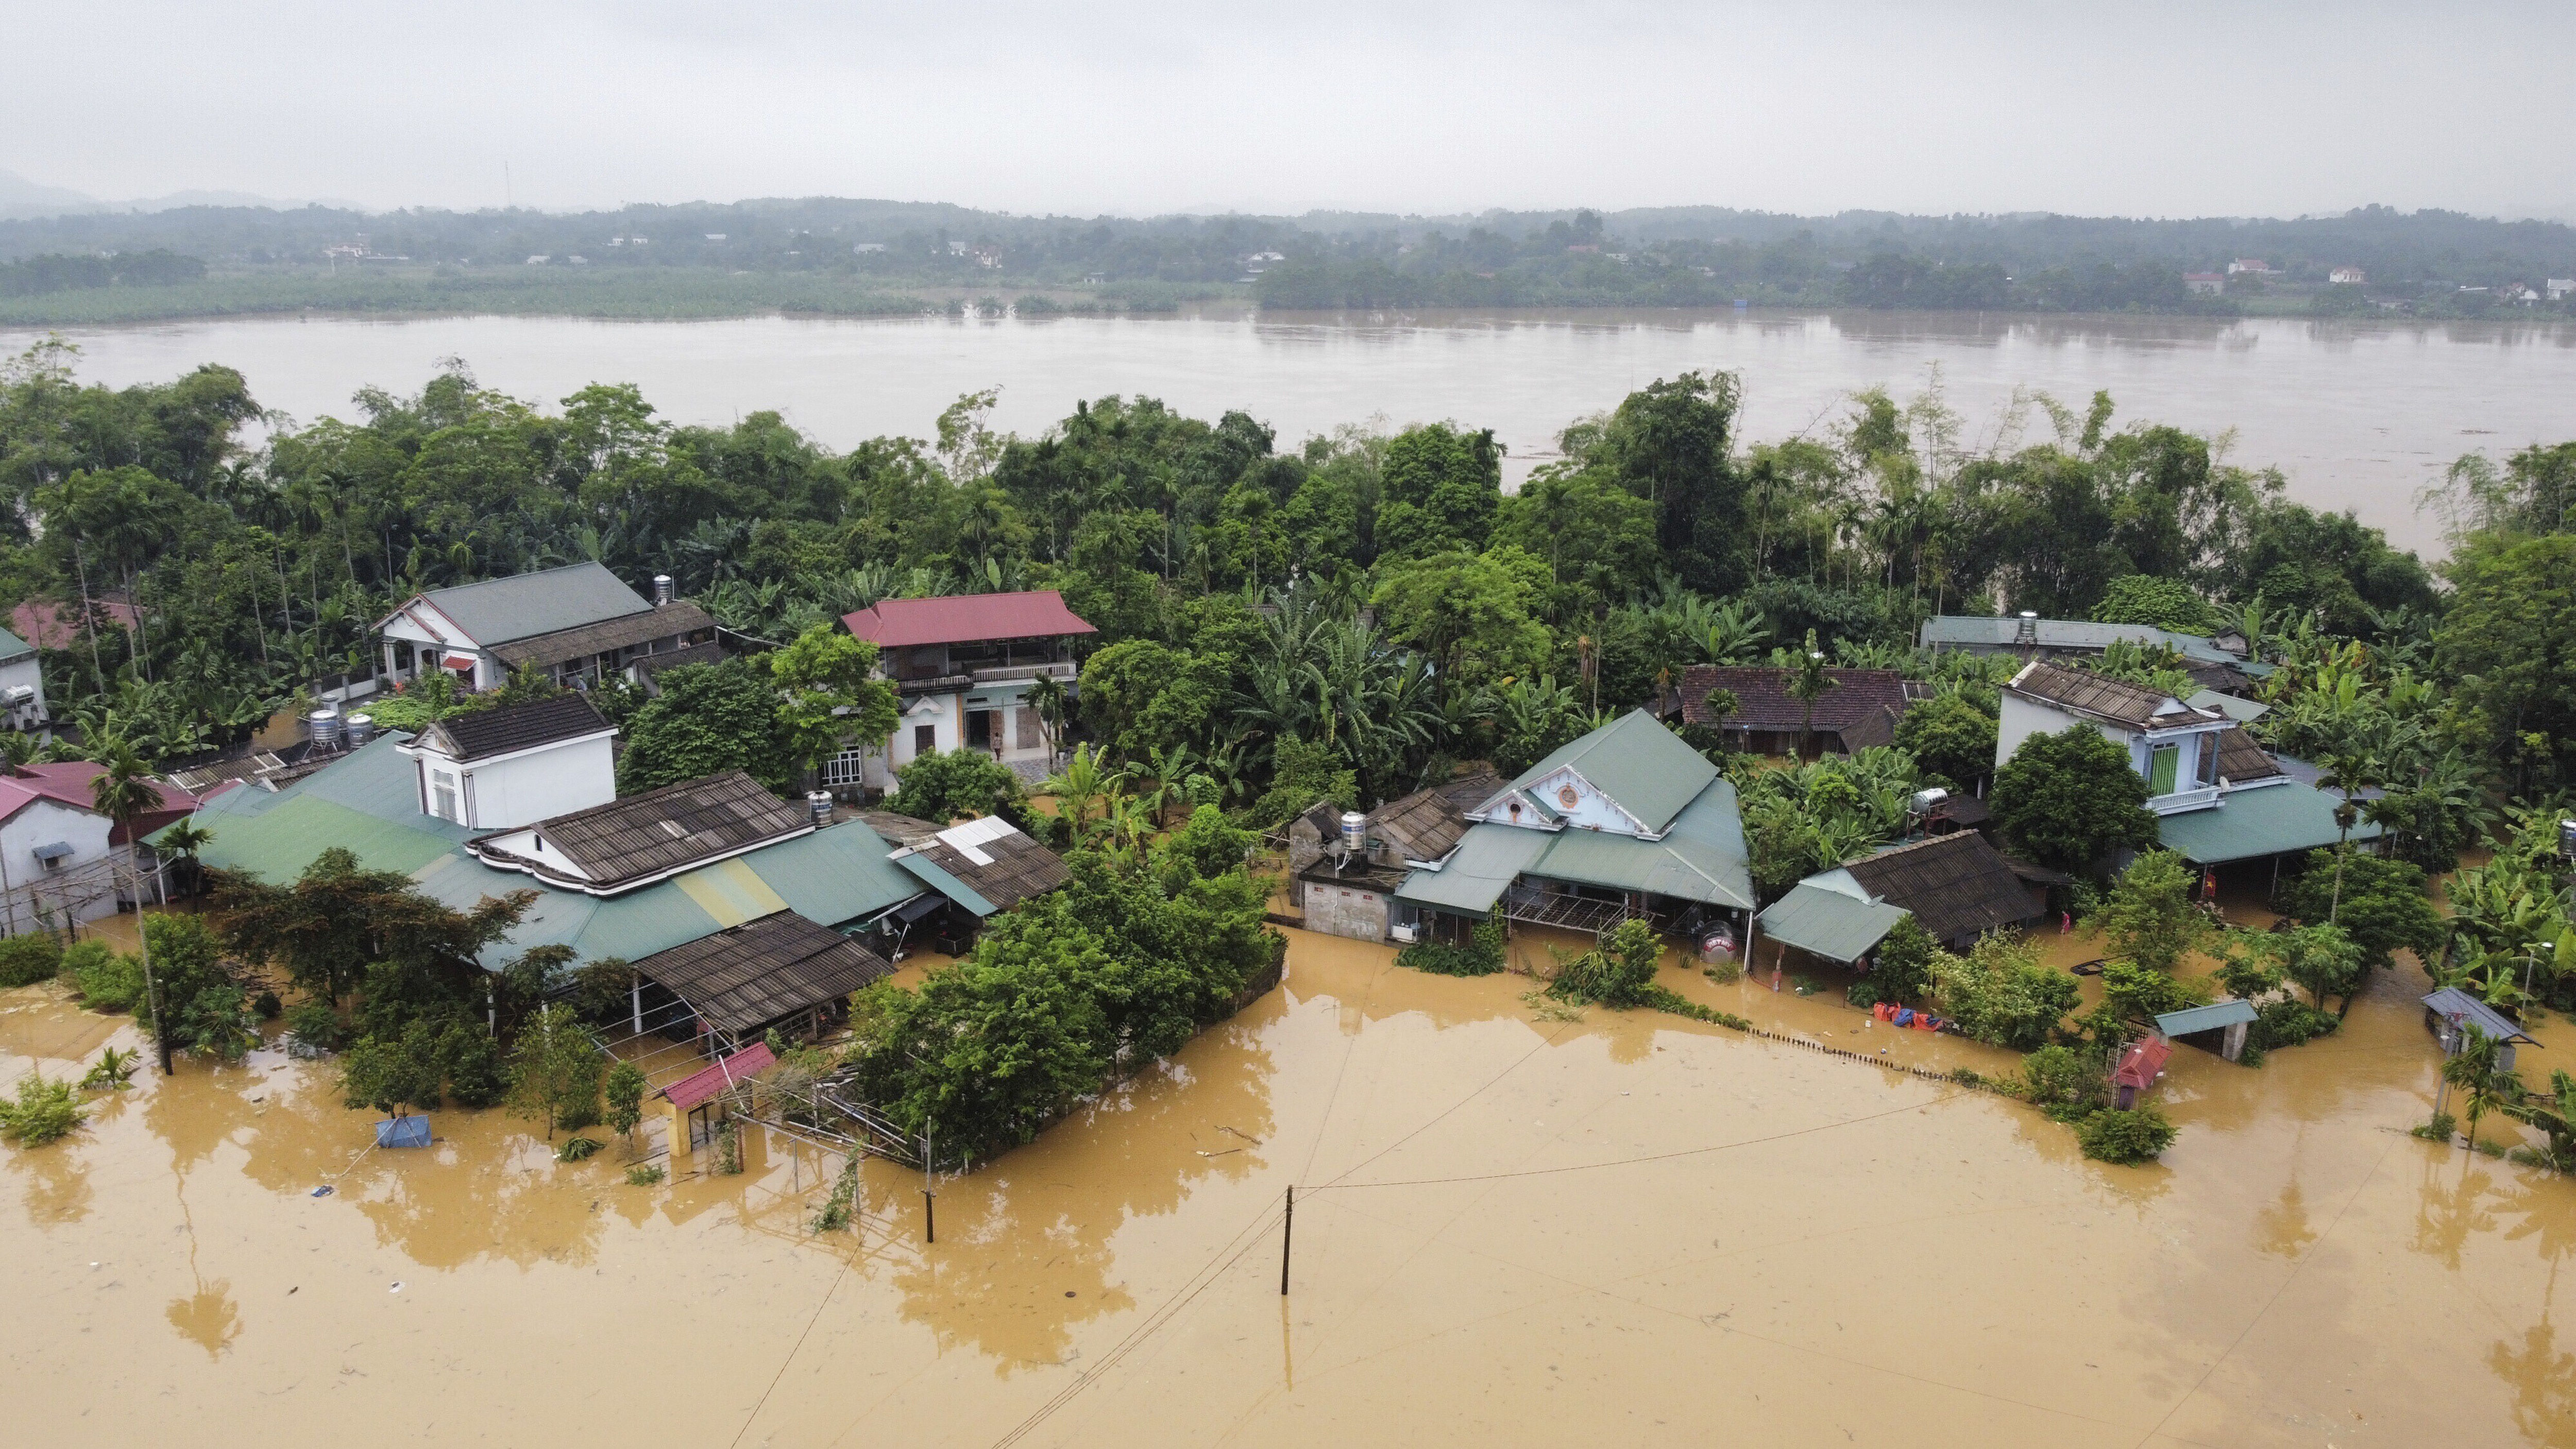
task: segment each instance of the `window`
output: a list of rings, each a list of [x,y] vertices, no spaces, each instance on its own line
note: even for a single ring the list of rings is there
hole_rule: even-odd
[[[864,751],[858,746],[846,746],[825,758],[822,768],[822,785],[827,789],[857,788],[863,784]]]
[[[913,734],[914,752],[916,756],[930,754],[936,751],[936,730],[934,725],[928,724],[915,725]]]
[[[2215,735],[2203,735],[2198,737],[2198,756],[2196,774],[2197,783],[2205,788],[2217,784],[2220,736]]]
[[[430,812],[434,817],[462,824],[458,777],[449,772],[432,768],[430,772]]]
[[[2151,745],[2149,779],[2151,797],[2172,794],[2176,787],[2179,763],[2180,745],[2176,743]]]

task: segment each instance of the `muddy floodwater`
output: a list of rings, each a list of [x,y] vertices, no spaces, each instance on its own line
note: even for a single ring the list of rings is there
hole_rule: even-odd
[[[140,1078],[63,1144],[0,1152],[0,1371],[9,1443],[1101,1444],[2576,1445],[2576,1339],[2557,1341],[2553,1296],[2576,1239],[2576,1182],[2403,1135],[2428,1112],[2436,1058],[2413,1004],[2417,976],[2383,976],[2340,1033],[2246,1069],[2180,1048],[2161,1095],[2182,1134],[2159,1166],[2117,1169],[2082,1160],[2070,1131],[1995,1095],[1645,1011],[1553,1020],[1522,1001],[1528,978],[1438,979],[1394,968],[1388,950],[1295,932],[1287,984],[1144,1079],[986,1170],[939,1185],[936,1245],[923,1244],[919,1175],[869,1163],[857,1233],[807,1231],[834,1164],[785,1140],[752,1142],[745,1174],[628,1187],[622,1148],[566,1167],[515,1117],[441,1112],[431,1150],[367,1153],[367,1115],[338,1107],[327,1070],[267,1050],[239,1067]],[[2000,1069],[1999,1052],[1870,1026],[1837,1000],[1673,969],[1666,983],[1780,1031],[1890,1062]],[[0,995],[0,1079],[63,1071],[136,1033],[36,987]],[[2576,1030],[2551,1022],[2525,1074],[2576,1063]],[[1280,1297],[1281,1207],[1296,1185],[1290,1296]]]

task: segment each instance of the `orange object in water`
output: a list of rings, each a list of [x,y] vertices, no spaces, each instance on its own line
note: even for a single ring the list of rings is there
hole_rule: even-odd
[[[1894,1007],[1888,1003],[1882,1002],[1872,1005],[1872,1015],[1878,1022],[1891,1022],[1894,1017]]]
[[[1935,1019],[1927,1013],[1917,1012],[1913,1024],[1913,1029],[1921,1031],[1930,1031],[1935,1030]]]

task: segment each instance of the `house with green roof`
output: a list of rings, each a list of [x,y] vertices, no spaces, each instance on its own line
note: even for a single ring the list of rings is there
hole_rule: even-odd
[[[616,957],[634,961],[786,909],[826,928],[862,930],[933,893],[889,856],[898,845],[859,821],[824,824],[788,807],[755,849],[704,825],[709,800],[670,800],[671,827],[626,821],[676,849],[701,836],[712,841],[695,862],[675,853],[649,872],[634,872],[630,888],[603,892],[596,881],[558,880],[496,846],[490,832],[425,812],[418,768],[405,750],[411,736],[390,731],[313,774],[281,787],[240,783],[204,801],[190,819],[212,836],[197,854],[204,865],[289,885],[328,847],[346,847],[368,868],[403,873],[428,895],[458,910],[519,889],[536,897],[515,931],[484,953],[482,964],[496,970],[535,945],[569,946],[577,962]],[[733,791],[736,782],[722,776],[701,784],[718,793]]]
[[[1390,934],[1397,939],[1451,939],[1497,910],[1509,921],[1598,933],[1631,918],[1645,918],[1664,929],[1741,926],[1755,901],[1735,791],[1715,767],[1646,711],[1638,710],[1564,745],[1467,812],[1467,827],[1443,858],[1412,868],[1395,894]]]
[[[568,686],[618,673],[635,679],[679,663],[711,662],[720,657],[714,620],[696,605],[674,600],[668,575],[655,576],[655,600],[648,601],[603,565],[584,563],[416,593],[377,623],[383,677],[397,686],[443,670],[471,692],[496,687],[522,666],[531,666],[551,681]]]

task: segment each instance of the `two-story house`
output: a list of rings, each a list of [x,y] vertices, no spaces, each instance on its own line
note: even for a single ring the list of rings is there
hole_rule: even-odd
[[[1048,773],[1055,744],[1028,696],[1034,681],[1046,677],[1069,687],[1078,675],[1071,651],[1075,639],[1098,631],[1068,608],[1057,590],[888,600],[844,617],[851,634],[879,645],[879,675],[895,684],[901,697],[901,721],[884,749],[855,744],[825,760],[822,784],[835,792],[891,789],[900,770],[921,754],[965,748],[985,750],[1032,781]]]
[[[712,662],[720,657],[714,620],[695,605],[673,599],[668,575],[655,577],[656,600],[648,601],[600,563],[585,563],[417,593],[375,625],[382,638],[382,674],[396,684],[445,670],[470,692],[496,687],[522,666],[532,666],[551,681],[571,688],[615,673],[633,679],[677,663]]]
[[[2024,667],[2002,690],[1996,761],[2003,766],[2028,737],[2086,724],[2123,748],[2131,766],[2148,784],[2146,807],[2159,818],[2160,844],[2205,867],[2279,858],[2345,840],[2368,840],[2380,835],[2380,827],[2358,820],[2347,833],[2334,817],[2343,797],[2315,786],[2312,766],[2271,755],[2225,710],[2188,703],[2148,687],[2108,676],[2036,662]]]

